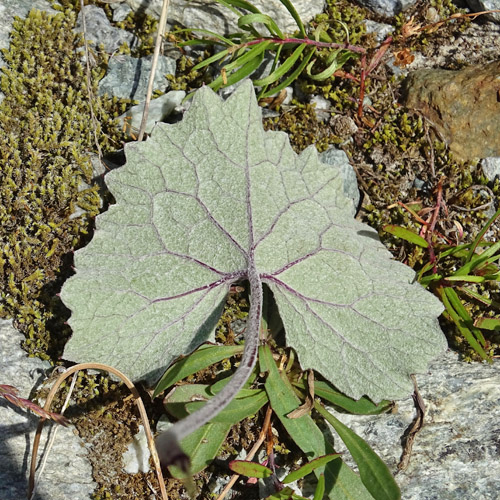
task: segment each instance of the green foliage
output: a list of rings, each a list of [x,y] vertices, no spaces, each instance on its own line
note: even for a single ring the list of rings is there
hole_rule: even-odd
[[[221,45],[225,48],[195,65],[193,71],[199,70],[209,65],[216,63],[220,65],[227,59],[221,68],[220,73],[208,86],[215,90],[237,83],[250,75],[261,66],[267,52],[275,53],[270,74],[254,81],[255,86],[261,87],[258,97],[265,98],[282,90],[298,78],[302,73],[307,74],[312,80],[321,81],[328,79],[358,52],[364,53],[364,49],[346,44],[334,42],[328,33],[329,29],[328,24],[324,22],[317,23],[310,39],[304,25],[290,0],[280,0],[296,22],[298,31],[297,38],[289,37],[282,33],[274,20],[269,16],[260,12],[254,5],[243,0],[216,0],[238,15],[238,27],[242,31],[225,36],[203,29],[190,29],[178,30],[174,34],[191,33],[195,32],[205,34],[205,38],[196,39],[180,42],[180,46],[204,44],[208,46]],[[313,73],[317,58],[321,60],[323,67],[321,71]],[[267,30],[267,34],[260,33],[258,28],[263,25]],[[347,29],[342,22],[338,21],[346,31]],[[242,15],[241,10],[250,12]]]
[[[295,494],[291,488],[283,486],[301,479],[312,472],[316,469],[325,465],[329,462],[339,457],[339,454],[331,454],[315,459],[298,469],[289,474],[280,482],[277,492],[267,497],[266,500],[292,499],[295,500],[307,500],[303,497]],[[249,477],[262,478],[272,477],[274,473],[272,469],[257,463],[248,461],[235,460],[229,463],[230,469],[235,473]],[[323,498],[325,486],[324,481],[324,475],[321,474],[316,488],[314,498],[320,500]]]
[[[10,48],[2,52],[7,65],[2,68],[1,87],[5,97],[0,106],[0,223],[2,230],[0,241],[0,317],[14,317],[17,325],[27,337],[25,346],[29,352],[46,358],[49,352],[54,356],[59,355],[63,341],[70,331],[61,324],[67,316],[55,295],[61,280],[61,269],[69,270],[67,255],[87,238],[91,218],[99,212],[101,203],[97,186],[91,185],[92,169],[88,154],[95,146],[89,108],[85,73],[76,50],[82,46],[81,37],[73,32],[75,16],[71,11],[56,16],[33,10],[25,20],[16,19],[13,25]],[[110,141],[119,138],[120,134],[113,126],[111,114],[119,109],[117,101],[96,101],[95,105],[102,127],[96,126],[103,150],[110,148]],[[51,338],[47,330],[47,323],[52,323],[59,336]],[[84,215],[72,215],[79,209]]]
[[[473,287],[480,284],[494,283],[497,287],[500,282],[500,270],[497,263],[500,258],[500,242],[493,243],[483,240],[483,237],[500,215],[500,208],[485,224],[472,243],[456,245],[442,244],[433,242],[431,257],[421,268],[418,273],[418,281],[423,285],[433,291],[442,301],[446,310],[444,314],[455,326],[481,359],[491,361],[490,343],[485,340],[482,329],[493,331],[500,330],[500,318],[478,318],[478,323],[474,322],[473,318],[467,307],[467,301],[471,299],[499,310],[498,305],[485,294],[477,293]],[[393,226],[387,226],[383,229],[421,248],[430,248],[429,242],[420,236],[404,228]]]
[[[241,425],[241,419],[257,414],[263,405],[270,404],[274,412],[288,432],[288,436],[281,435],[279,439],[293,440],[309,460],[302,466],[293,471],[282,480],[282,488],[268,499],[284,498],[289,489],[283,486],[314,472],[318,478],[318,490],[326,488],[329,498],[336,499],[362,500],[371,498],[382,499],[398,498],[399,490],[384,464],[365,442],[344,426],[318,403],[314,407],[319,417],[332,424],[341,434],[363,475],[361,479],[341,461],[329,462],[340,457],[333,449],[307,411],[300,418],[293,418],[289,413],[302,405],[304,397],[304,382],[293,383],[297,367],[296,362],[283,363],[290,369],[278,369],[269,347],[262,347],[259,356],[260,362],[259,373],[255,373],[234,401],[212,421],[182,440],[183,448],[191,458],[191,474],[197,474],[207,467],[222,451],[224,441],[232,425]],[[189,383],[179,380],[174,391],[170,391],[164,401],[166,411],[176,419],[182,418],[196,410],[222,388],[229,380],[228,374],[224,373],[222,378],[211,384]],[[386,412],[391,406],[388,401],[375,406],[367,397],[356,401],[339,393],[331,385],[315,380],[315,394],[325,402],[332,403],[346,411],[358,414],[370,414]],[[226,354],[225,346],[202,346],[191,355],[178,361],[166,373],[180,373],[188,367],[190,357],[201,373],[209,367],[217,353]],[[274,475],[274,470],[252,462],[232,461],[230,467],[233,471],[251,477],[268,477]],[[170,467],[170,471],[176,478],[187,478],[186,473],[175,467]],[[280,455],[279,448],[275,446],[273,453]],[[263,385],[265,390],[249,388]],[[160,393],[158,385],[154,393]]]

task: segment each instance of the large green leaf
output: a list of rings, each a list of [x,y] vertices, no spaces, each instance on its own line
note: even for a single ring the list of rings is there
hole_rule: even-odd
[[[446,343],[436,320],[443,308],[438,300],[413,281],[413,270],[393,260],[374,230],[352,218],[350,201],[344,196],[339,168],[319,162],[313,146],[296,156],[285,133],[265,132],[251,82],[247,81],[225,103],[207,87],[197,91],[191,106],[179,124],[158,124],[148,141],[126,145],[127,164],[106,175],[106,182],[117,203],[96,219],[96,230],[91,244],[75,253],[76,274],[65,283],[60,296],[73,313],[69,321],[74,333],[63,354],[67,360],[104,362],[121,370],[134,379],[155,380],[174,358],[192,351],[205,340],[214,340],[214,329],[231,284],[246,279],[249,269],[256,270],[260,280],[272,289],[286,332],[288,342],[298,353],[302,368],[314,368],[344,393],[356,399],[365,394],[374,401],[404,397],[414,390],[408,375],[425,370],[429,361],[445,349]]]

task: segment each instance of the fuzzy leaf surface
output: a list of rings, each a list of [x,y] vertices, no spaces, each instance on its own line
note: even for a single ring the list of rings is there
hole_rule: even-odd
[[[75,253],[76,274],[67,281],[60,296],[73,313],[69,321],[74,333],[63,354],[67,360],[101,362],[113,365],[135,379],[155,380],[174,358],[192,351],[203,342],[214,339],[214,329],[231,285],[246,278],[248,266],[255,265],[262,280],[272,290],[287,334],[287,343],[297,351],[303,369],[314,368],[351,398],[367,395],[374,401],[404,397],[414,390],[408,375],[425,370],[429,362],[445,349],[446,343],[436,319],[443,309],[439,301],[413,281],[414,271],[392,259],[374,230],[352,218],[350,201],[344,196],[339,168],[321,163],[313,146],[298,155],[292,151],[286,133],[265,132],[252,85],[248,80],[225,103],[207,87],[196,92],[191,106],[179,124],[158,124],[148,141],[126,145],[127,164],[106,175],[106,182],[117,203],[97,218],[95,235],[89,245]]]

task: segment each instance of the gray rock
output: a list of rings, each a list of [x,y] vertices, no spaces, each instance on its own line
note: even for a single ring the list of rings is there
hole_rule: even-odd
[[[492,157],[483,159],[480,163],[483,173],[490,182],[494,182],[497,178],[500,179],[500,157]]]
[[[127,450],[122,454],[122,459],[125,471],[130,474],[136,474],[140,471],[146,473],[150,471],[149,459],[151,455],[148,445],[146,433],[143,426],[139,425],[138,433],[134,435],[132,443],[129,444]]]
[[[182,101],[186,95],[184,91],[171,91],[151,101],[146,124],[145,132],[150,134],[155,124],[162,121],[174,111],[177,107],[181,106]],[[125,130],[132,139],[138,133],[142,119],[143,112],[145,104],[141,104],[134,106],[129,109],[122,115],[118,119],[125,128]]]
[[[53,447],[49,454],[43,475],[40,479],[35,498],[39,500],[79,500],[90,499],[96,485],[92,479],[92,472],[90,464],[84,456],[85,452],[80,440],[71,427],[57,426],[58,430]],[[26,497],[29,464],[31,459],[31,447],[39,419],[32,414],[15,406],[0,397],[0,500],[18,500]],[[35,387],[49,367],[48,363],[35,358],[28,358],[26,353],[19,346],[24,337],[12,327],[11,321],[0,320],[0,383],[14,386],[18,389],[20,397],[29,398],[31,390]],[[39,454],[45,450],[46,437],[48,427],[53,433],[56,426],[46,424],[43,432]]]
[[[394,31],[394,27],[388,24],[376,22],[372,20],[366,19],[365,24],[367,33],[374,33],[377,41],[381,42],[386,39],[388,35]]]
[[[315,110],[318,121],[323,122],[329,120],[331,116],[331,101],[330,101],[319,95],[314,95],[310,100],[310,104],[315,105]]]
[[[107,94],[113,95],[119,98],[127,98],[141,101],[145,100],[152,63],[152,55],[138,59],[127,55],[120,54],[115,56],[110,59],[106,76],[99,83],[99,95]],[[158,63],[154,80],[153,90],[165,91],[171,86],[165,75],[168,74],[175,74],[176,68],[176,63],[174,59],[163,56],[159,56]]]
[[[119,3],[115,4],[112,4],[113,14],[113,21],[115,22],[119,22],[125,20],[128,15],[132,12],[132,9],[127,4],[123,3]]]
[[[106,52],[110,54],[118,50],[121,45],[126,42],[130,48],[134,48],[138,43],[138,39],[133,34],[121,29],[113,27],[102,9],[94,5],[87,5],[79,13],[75,29],[80,32],[83,32],[83,24],[82,15],[85,15],[86,33],[87,40],[91,46],[97,47],[102,44]]]
[[[402,452],[402,440],[404,432],[412,423],[415,416],[414,402],[411,398],[397,402],[396,410],[392,413],[376,416],[358,416],[335,413],[339,419],[369,443],[396,476],[396,480],[402,491],[402,500],[457,500],[470,499],[493,500],[500,498],[500,463],[497,458],[500,447],[500,365],[497,360],[491,365],[475,363],[471,364],[459,361],[457,353],[447,352],[431,365],[428,373],[416,376],[419,390],[427,408],[424,425],[415,438],[409,466],[405,471],[396,471]],[[344,452],[344,459],[353,466],[353,461],[342,442],[333,431],[336,451]]]
[[[359,4],[367,8],[377,14],[381,16],[387,17],[391,17],[403,11],[416,3],[416,0],[358,0]]]
[[[178,22],[188,28],[200,28],[214,31],[220,34],[226,34],[240,30],[237,26],[237,17],[231,11],[212,0],[180,0],[170,3],[168,15],[168,23],[172,26]],[[279,0],[253,0],[251,3],[263,13],[270,16],[275,20],[282,31],[292,33],[297,30],[297,26],[291,16]],[[293,0],[293,4],[303,22],[309,21],[317,14],[322,13],[324,6],[324,0]],[[159,18],[161,11],[163,0],[126,0],[133,10],[144,10],[149,14]]]
[[[467,0],[467,3],[470,8],[472,12],[483,12],[481,11],[500,9],[500,0]],[[500,22],[500,12],[485,14],[485,17],[489,20],[497,22]]]
[[[353,168],[350,164],[347,156],[345,152],[334,147],[333,147],[319,154],[320,161],[327,164],[336,166],[340,168],[343,181],[343,189],[346,196],[352,200],[353,204],[353,215],[355,215],[359,204],[360,198],[356,175]]]

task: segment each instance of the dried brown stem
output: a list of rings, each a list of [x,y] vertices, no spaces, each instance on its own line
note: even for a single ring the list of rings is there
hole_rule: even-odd
[[[128,377],[118,370],[105,364],[97,363],[84,363],[73,366],[59,376],[50,391],[43,409],[48,412],[57,391],[64,380],[72,374],[80,370],[92,369],[106,371],[111,373],[123,381],[124,384],[129,388],[138,407],[155,467],[163,500],[168,500],[159,458],[155,447],[154,440],[149,424],[148,417],[144,405],[136,387]],[[34,440],[33,447],[30,470],[28,493],[28,498],[30,498],[34,487],[34,481],[37,455],[40,442],[41,434],[46,419],[42,417],[39,423]]]

